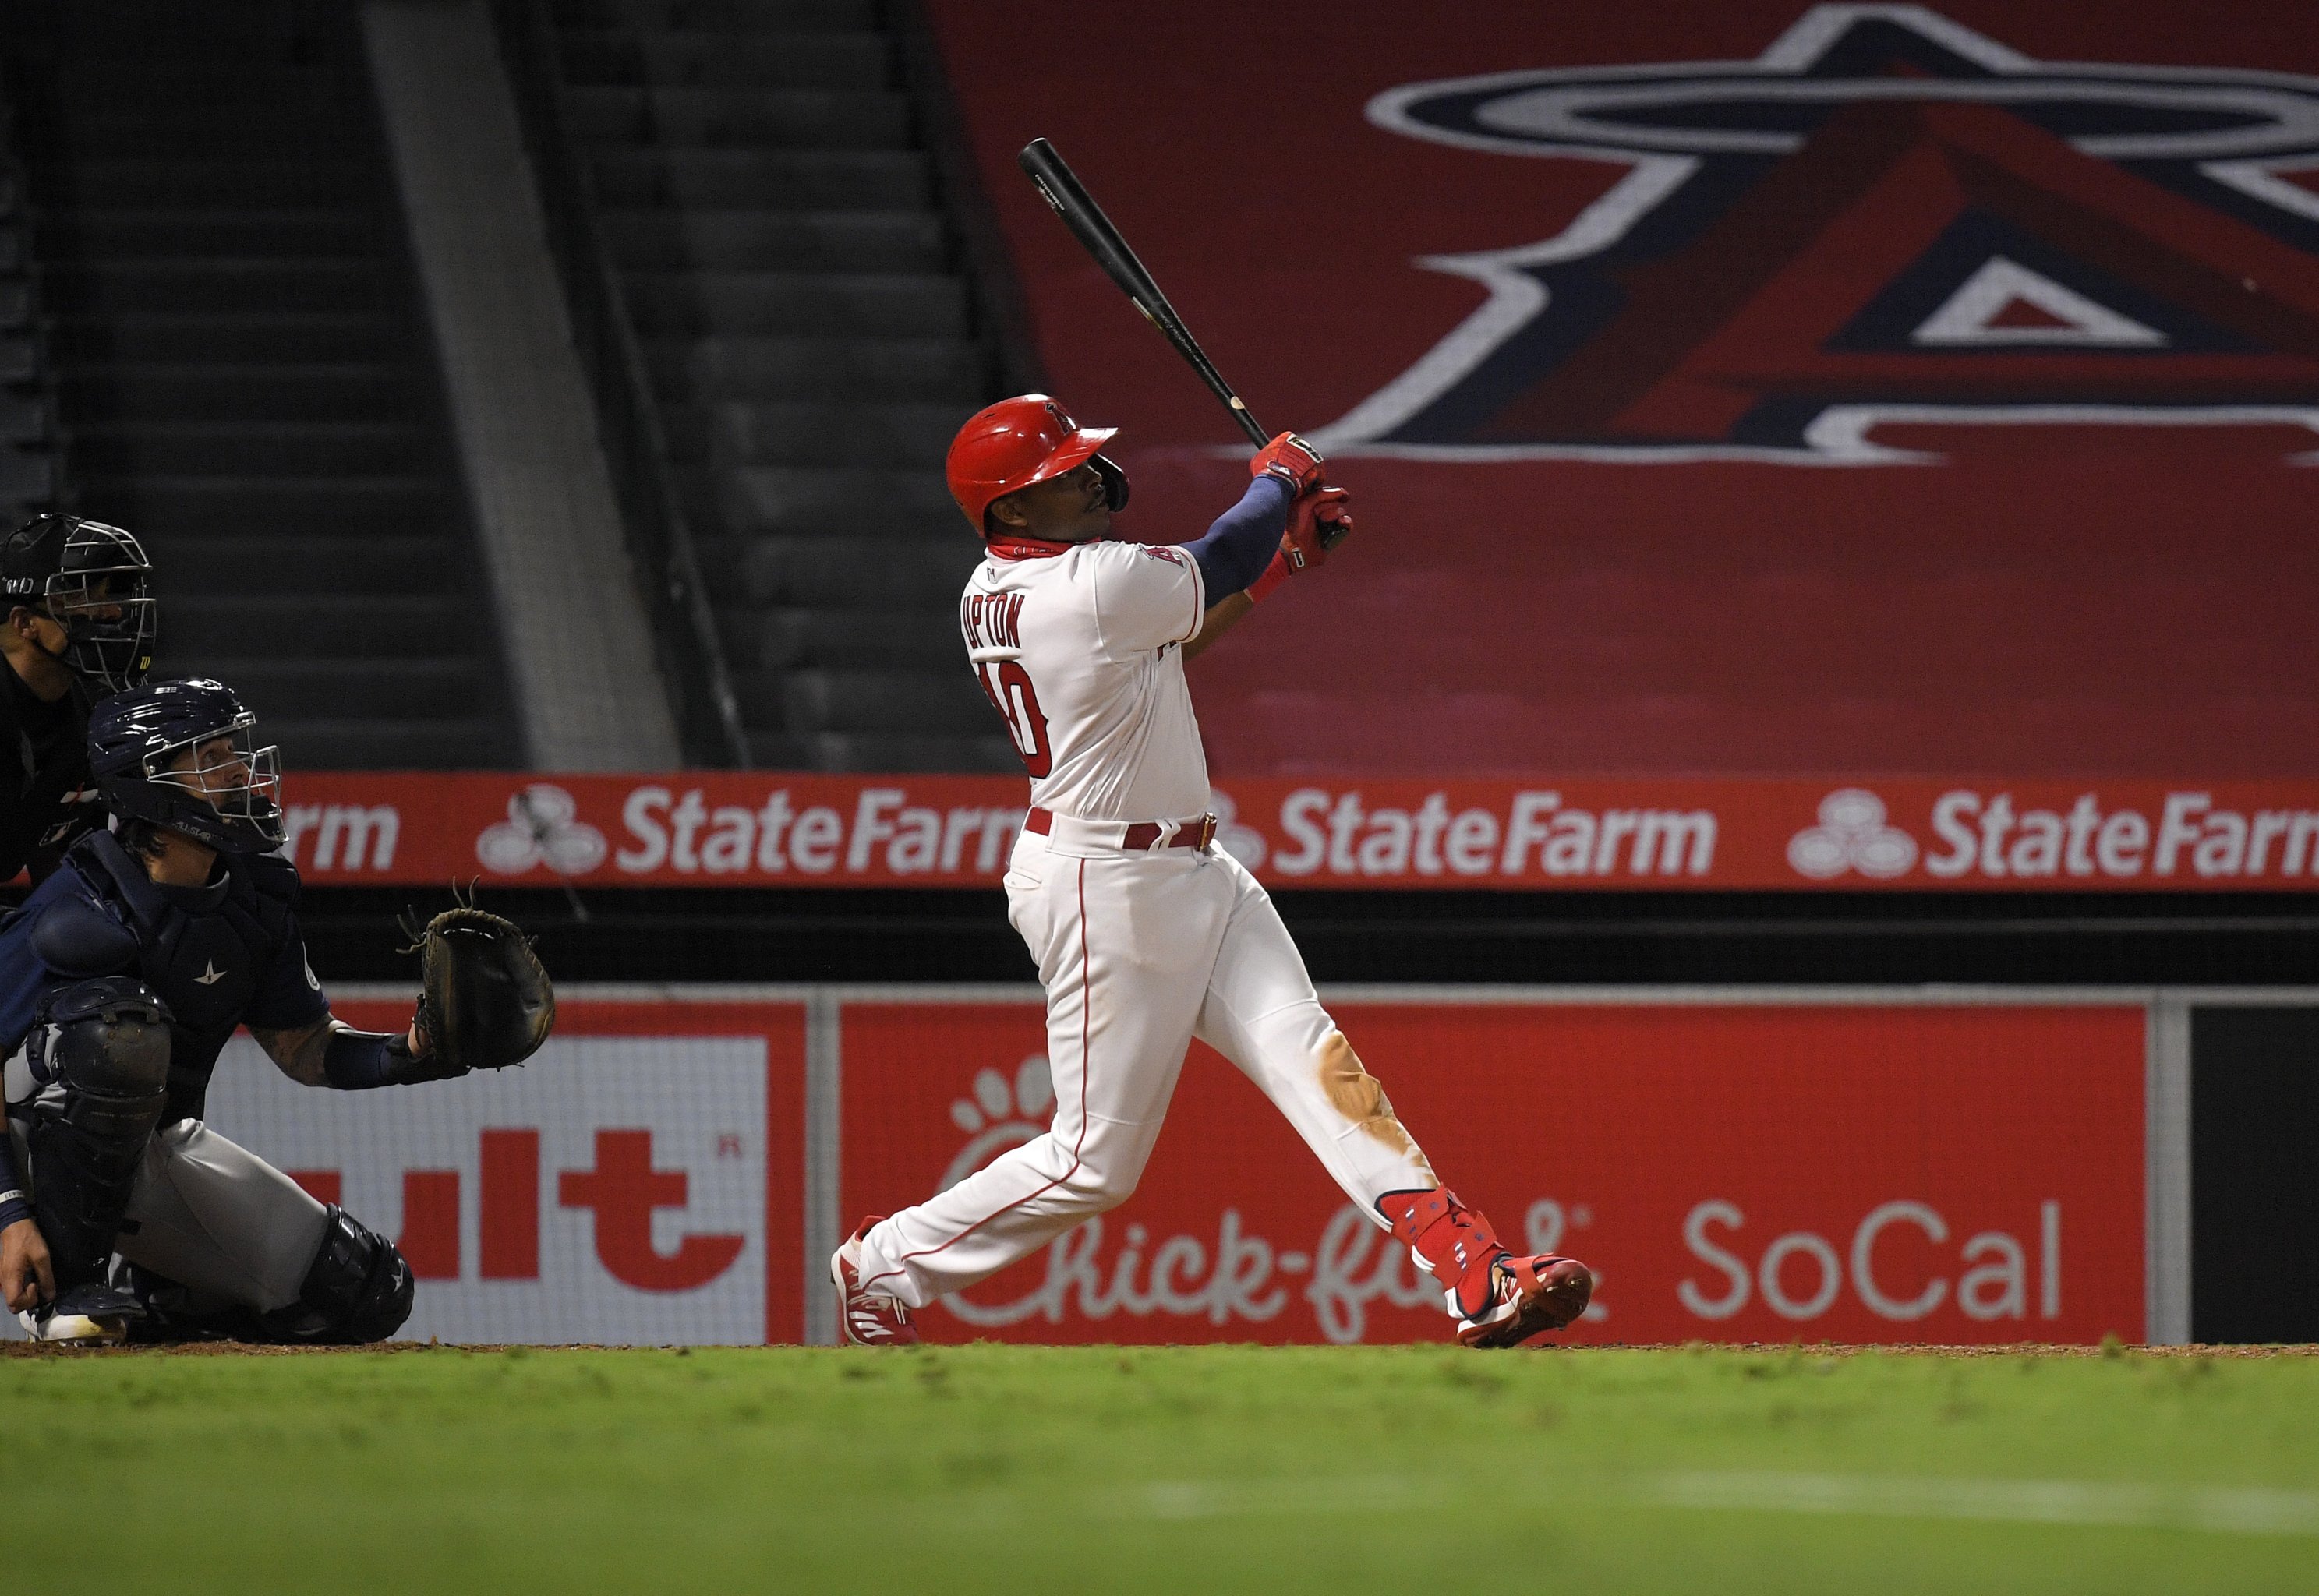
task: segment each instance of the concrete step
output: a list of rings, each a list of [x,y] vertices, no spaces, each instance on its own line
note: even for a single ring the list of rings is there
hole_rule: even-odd
[[[600,145],[658,144],[666,147],[764,147],[819,150],[885,150],[907,149],[911,141],[911,116],[904,96],[884,90],[756,89],[707,87],[575,86],[566,94],[570,122],[580,141]]]
[[[191,115],[176,110],[185,101],[161,101],[167,109],[158,114],[90,113],[85,107],[71,107],[63,118],[61,133],[76,161],[151,159],[165,153],[168,159],[239,160],[280,156],[283,151],[322,148],[347,138],[345,112],[329,103],[309,103],[305,107],[252,104],[190,106]]]
[[[460,720],[490,697],[494,685],[479,662],[458,658],[415,656],[380,660],[347,660],[318,656],[291,657],[278,654],[214,656],[171,648],[170,669],[211,677],[233,687],[260,716]]]
[[[709,30],[730,32],[755,31],[871,30],[880,24],[880,11],[876,0],[781,0],[776,5],[765,0],[555,0],[555,19],[564,28],[623,30],[648,33]]]
[[[964,338],[970,329],[965,285],[955,277],[929,274],[826,274],[717,272],[630,272],[622,278],[634,322],[643,336],[717,334]]]
[[[670,205],[711,208],[765,208],[778,210],[903,210],[931,205],[933,190],[926,156],[915,151],[817,151],[607,149],[591,155],[599,203],[609,207]]]
[[[253,701],[266,736],[279,743],[291,770],[501,770],[523,767],[523,750],[502,717],[474,715],[429,720],[380,716],[361,719],[330,718],[271,714]]]
[[[342,96],[343,87],[333,74],[310,67],[268,62],[253,54],[219,59],[151,59],[68,51],[56,59],[51,77],[59,99],[69,104],[194,105],[217,114],[264,114],[331,105]]]
[[[50,327],[50,348],[60,368],[80,362],[149,362],[171,365],[212,364],[221,366],[328,362],[402,363],[412,359],[412,325],[398,316],[373,313],[327,312],[278,313],[248,311],[238,313],[126,313],[112,316],[60,318]]]
[[[841,527],[861,537],[894,540],[938,537],[963,521],[940,474],[915,469],[749,467],[722,473],[679,472],[678,482],[687,505],[705,528],[720,527],[735,537],[812,534]]]
[[[699,437],[716,469],[761,465],[897,467],[916,464],[938,471],[955,431],[971,412],[949,404],[762,402],[722,404],[707,412],[691,412],[698,419],[691,427],[671,422],[670,437]]]
[[[823,396],[835,401],[908,401],[963,404],[969,412],[979,402],[988,381],[985,359],[978,346],[958,339],[857,338],[758,337],[652,340],[645,352],[655,383],[664,394],[704,401]]]
[[[19,446],[0,446],[0,499],[14,506],[49,500],[58,490],[58,474],[54,455],[43,449],[30,449]]]
[[[235,210],[314,205],[335,206],[360,201],[368,192],[366,169],[354,162],[328,159],[171,159],[111,158],[69,161],[61,175],[78,204],[132,208],[174,205]]]
[[[759,610],[720,610],[717,626],[735,669],[777,671],[805,667],[966,669],[967,661],[954,603],[915,609],[841,609],[781,607]]]
[[[143,423],[200,416],[217,422],[306,422],[384,421],[419,413],[425,399],[416,374],[408,366],[351,364],[216,365],[99,365],[92,362],[59,374],[58,386],[62,403],[86,425],[89,420]]]
[[[166,207],[67,210],[42,221],[52,256],[131,259],[265,256],[304,259],[366,256],[399,248],[398,242],[383,236],[374,213],[367,206],[342,206],[236,211]]]
[[[157,565],[156,585],[167,605],[189,595],[239,600],[258,593],[284,596],[344,592],[379,596],[429,594],[447,600],[460,592],[467,556],[464,542],[448,535],[384,531],[353,537],[320,538],[295,525],[267,520],[258,531],[248,523],[221,529],[170,517],[167,504],[149,505],[111,491],[86,492],[81,512],[137,531]]]
[[[803,272],[859,271],[887,274],[940,271],[950,263],[946,230],[939,215],[928,211],[776,212],[759,210],[652,210],[618,211],[604,218],[605,237],[616,261],[626,270],[690,268]]]
[[[375,259],[286,259],[259,257],[111,261],[95,266],[55,266],[44,276],[42,298],[51,311],[59,314],[275,312],[353,313],[392,302],[399,287],[395,273]]]
[[[759,31],[636,33],[618,29],[566,30],[558,39],[564,77],[573,85],[731,86],[735,87],[873,90],[888,87],[894,71],[886,38],[873,32],[766,32]]]
[[[96,518],[192,534],[275,534],[305,538],[325,552],[348,548],[371,538],[437,531],[447,538],[461,535],[461,518],[448,480],[397,475],[379,478],[276,479],[262,476],[118,474],[77,473],[89,514]],[[465,569],[464,558],[457,558],[452,569]],[[336,581],[319,585],[337,589]]]
[[[71,437],[70,456],[76,473],[197,477],[270,477],[285,481],[406,475],[420,479],[437,463],[436,444],[425,429],[408,422],[249,421],[149,422],[106,428],[77,423]]]
[[[474,646],[481,618],[471,601],[443,596],[329,592],[277,595],[196,594],[171,591],[166,602],[164,644],[170,657],[311,656],[396,660],[411,657],[456,654]],[[172,570],[158,579],[173,589]]]
[[[746,546],[729,564],[748,603],[766,607],[924,611],[945,603],[955,606],[966,581],[981,556],[979,547],[961,522],[956,543],[926,541],[915,545],[865,548],[859,537],[842,535],[756,539]]]
[[[745,678],[752,697],[778,688],[780,726],[793,734],[845,733],[955,736],[1003,732],[1003,726],[966,669],[949,671],[804,668],[770,676],[761,673]]]

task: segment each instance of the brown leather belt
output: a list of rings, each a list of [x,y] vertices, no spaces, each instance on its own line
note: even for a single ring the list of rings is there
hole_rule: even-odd
[[[1213,842],[1217,827],[1217,816],[1210,814],[1178,822],[1105,823],[1101,822],[1076,822],[1070,826],[1078,840],[1098,841],[1127,851],[1150,852],[1160,848],[1187,847],[1205,851]],[[1024,829],[1042,836],[1052,834],[1056,818],[1051,811],[1034,807],[1029,810]]]

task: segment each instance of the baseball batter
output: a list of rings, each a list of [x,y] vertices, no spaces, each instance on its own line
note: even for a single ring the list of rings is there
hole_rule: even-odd
[[[1507,1347],[1573,1321],[1587,1304],[1593,1276],[1575,1259],[1512,1254],[1443,1184],[1319,998],[1268,894],[1214,841],[1206,766],[1186,680],[1185,659],[1214,641],[1284,579],[1317,566],[1350,526],[1345,491],[1326,485],[1319,455],[1286,433],[1254,455],[1249,491],[1196,542],[1156,546],[1108,540],[1112,515],[1128,500],[1126,475],[1099,451],[1116,429],[1080,428],[1054,400],[1033,393],[995,403],[967,421],[947,455],[950,490],[988,550],[966,588],[960,614],[969,658],[1029,769],[1032,807],[1004,877],[1011,921],[1036,960],[1044,988],[1056,1112],[1051,1129],[924,1204],[863,1222],[832,1258],[846,1336],[863,1345],[916,1342],[911,1311],[987,1277],[1130,1195],[1152,1150],[1190,1041],[1196,1035],[1233,1062],[1273,1101],[1358,1208],[1404,1244],[1441,1286],[1460,1341]]]

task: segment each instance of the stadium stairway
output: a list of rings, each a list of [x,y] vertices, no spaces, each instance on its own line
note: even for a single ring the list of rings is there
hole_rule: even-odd
[[[163,602],[158,672],[218,676],[242,692],[295,766],[351,768],[503,767],[523,762],[492,614],[351,7],[263,0],[188,6],[173,0],[26,0],[0,9],[0,55],[15,100],[59,386],[66,491],[77,512],[127,526],[147,543]]]
[[[591,169],[599,218],[651,376],[758,764],[806,770],[1015,770],[1017,756],[965,666],[955,618],[958,591],[978,556],[943,485],[941,458],[958,423],[988,398],[992,372],[898,68],[897,46],[871,0],[552,0],[568,122]]]
[[[40,326],[40,300],[32,264],[22,173],[13,155],[14,115],[5,95],[0,95],[0,526],[10,526],[53,502],[53,401],[47,378]]]

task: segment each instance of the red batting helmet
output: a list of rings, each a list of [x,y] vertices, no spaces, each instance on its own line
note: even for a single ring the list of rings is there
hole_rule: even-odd
[[[1096,452],[1117,428],[1081,428],[1051,397],[1033,393],[1003,400],[978,412],[963,425],[949,447],[945,467],[949,488],[956,502],[979,532],[987,532],[985,512],[996,499],[1069,472],[1091,460],[1105,481],[1109,507],[1114,511],[1126,505],[1129,489],[1125,473],[1114,463]]]

